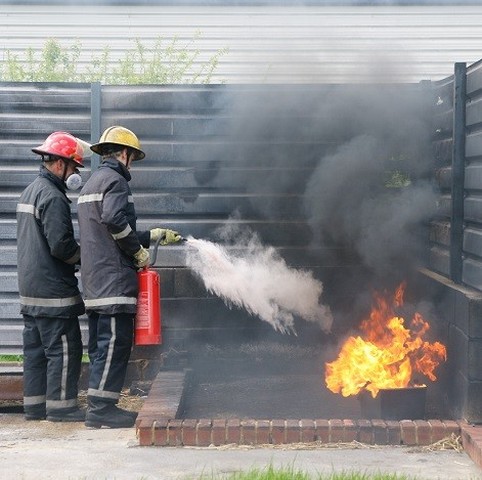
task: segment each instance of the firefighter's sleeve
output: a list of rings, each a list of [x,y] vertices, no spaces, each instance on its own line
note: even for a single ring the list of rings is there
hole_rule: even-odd
[[[113,238],[117,243],[119,247],[129,255],[132,256],[140,249],[141,244],[137,235],[128,222],[127,211],[128,202],[133,201],[129,196],[128,189],[120,182],[114,182],[104,194],[102,206],[102,210],[101,221],[106,227]]]
[[[56,258],[69,264],[75,264],[80,262],[80,248],[74,236],[70,206],[67,202],[58,197],[53,197],[44,203],[40,212],[40,218],[44,235],[48,243],[51,255]]]

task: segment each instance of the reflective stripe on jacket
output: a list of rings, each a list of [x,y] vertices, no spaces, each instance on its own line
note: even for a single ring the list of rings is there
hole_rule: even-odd
[[[74,237],[71,213],[70,202],[65,193],[65,188],[62,181],[42,166],[39,175],[22,193],[17,206],[17,253],[18,281],[21,309],[21,313],[33,316],[60,317],[69,317],[78,316],[84,313],[84,305],[78,287],[78,283],[75,273],[75,264],[80,260],[80,248]]]
[[[78,216],[82,256],[81,263],[81,276],[86,309],[105,314],[135,313],[138,288],[138,283],[134,255],[142,245],[148,248],[150,231],[136,233],[136,215],[132,196],[128,183],[131,177],[126,167],[115,159],[106,159],[92,175],[81,191],[78,202]]]

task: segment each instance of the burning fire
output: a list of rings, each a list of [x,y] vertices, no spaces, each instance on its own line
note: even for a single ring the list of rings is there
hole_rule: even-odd
[[[362,335],[348,338],[342,347],[337,360],[326,364],[325,380],[328,389],[335,393],[340,393],[345,397],[358,394],[362,389],[368,390],[375,399],[380,389],[405,388],[409,386],[423,386],[412,384],[414,374],[420,373],[432,381],[437,380],[434,371],[441,361],[446,361],[446,347],[439,342],[429,343],[423,339],[430,326],[419,313],[415,313],[407,327],[404,318],[396,316],[394,309],[403,305],[403,297],[406,285],[403,281],[392,297],[386,300],[381,294],[375,294],[375,304],[368,318],[362,322],[360,328]]]

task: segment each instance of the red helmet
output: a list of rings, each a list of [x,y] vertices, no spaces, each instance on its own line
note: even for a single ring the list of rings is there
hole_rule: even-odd
[[[42,155],[46,155],[57,156],[69,160],[74,161],[78,166],[82,167],[83,158],[91,154],[88,144],[66,132],[55,132],[49,135],[42,145],[32,149],[33,152]]]

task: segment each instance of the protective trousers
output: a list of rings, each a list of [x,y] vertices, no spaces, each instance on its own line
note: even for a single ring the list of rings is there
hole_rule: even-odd
[[[36,417],[43,417],[47,414],[77,408],[78,384],[81,370],[82,348],[82,342],[78,318],[33,317],[24,314],[23,344],[24,364],[24,414]]]
[[[134,322],[134,314],[122,314],[110,315],[94,313],[89,313],[89,344],[88,349],[90,361],[90,369],[88,399],[98,404],[117,404],[125,379],[133,342]]]

